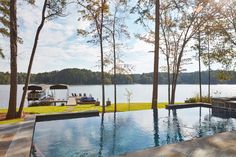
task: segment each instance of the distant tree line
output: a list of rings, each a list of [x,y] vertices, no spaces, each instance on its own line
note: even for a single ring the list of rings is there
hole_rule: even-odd
[[[58,83],[74,85],[86,85],[101,84],[101,72],[93,72],[90,70],[72,68],[74,69],[65,69],[60,71],[56,71],[33,74],[32,75],[31,83],[36,84],[56,84]],[[117,74],[116,80],[118,84],[152,84],[153,78],[153,73],[145,73],[141,74],[132,74],[128,75],[124,74]],[[178,84],[198,84],[198,72],[192,72],[188,73],[181,73],[178,80]],[[227,80],[223,80],[217,76],[220,76],[218,71],[212,71],[212,75],[211,82],[213,84],[236,84],[236,72],[231,72],[231,77]],[[0,84],[10,84],[10,72],[0,72]],[[168,84],[167,75],[169,75],[165,72],[160,72],[159,75],[159,84]],[[114,80],[113,75],[105,72],[105,84],[112,84]],[[18,73],[18,83],[22,85],[25,81],[26,73]],[[208,72],[203,70],[202,75],[202,83],[207,85],[208,81]]]

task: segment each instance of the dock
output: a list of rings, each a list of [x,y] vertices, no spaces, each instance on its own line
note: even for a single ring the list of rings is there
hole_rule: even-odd
[[[166,109],[181,109],[190,108],[199,107],[212,108],[212,105],[209,103],[186,103],[182,104],[170,104],[166,105]]]
[[[67,101],[65,102],[67,105],[68,106],[72,106],[81,105],[86,104],[84,105],[89,104],[94,104],[99,106],[100,102],[94,101],[80,101],[78,97],[74,96],[69,96]]]
[[[76,97],[71,96],[68,98],[67,105],[69,106],[73,106],[77,105],[76,98]]]

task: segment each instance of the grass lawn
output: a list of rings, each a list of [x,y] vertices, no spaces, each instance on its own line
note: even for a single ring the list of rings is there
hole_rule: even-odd
[[[18,119],[6,120],[0,121],[0,125],[7,124],[12,124],[17,123],[23,121],[23,119],[19,118]]]
[[[102,110],[102,106],[96,106],[92,104],[85,104],[87,105],[69,106],[46,106],[32,107],[28,107],[24,108],[24,112],[30,114],[43,114],[50,113],[67,112],[74,112],[92,110],[98,110],[100,113]],[[117,106],[117,111],[120,112],[128,111],[141,110],[146,110],[151,109],[151,103],[130,103],[130,105],[129,105],[126,103],[118,103]],[[106,112],[113,112],[114,110],[114,104],[113,104],[110,106],[106,107]],[[165,105],[168,103],[159,103],[158,106],[158,108],[165,108]],[[8,111],[5,109],[0,109],[0,113],[5,113]]]
[[[96,106],[93,104],[85,104],[87,105],[69,106],[46,106],[32,107],[28,107],[24,108],[24,113],[31,114],[48,114],[52,113],[69,112],[75,112],[93,110],[98,110],[100,113],[102,110],[102,106]],[[141,110],[146,110],[151,109],[151,103],[130,103],[130,105],[129,105],[126,103],[118,103],[117,106],[117,111],[120,112],[130,111]],[[13,120],[8,120],[0,121],[0,124],[4,124],[15,123],[20,121],[24,121],[21,119],[15,119]],[[114,110],[114,104],[113,104],[110,106],[106,107],[106,112],[113,112]],[[167,103],[159,103],[158,106],[159,109],[164,108],[166,108],[165,107]],[[5,113],[8,111],[5,109],[0,109],[0,113]]]
[[[146,110],[151,109],[151,103],[132,103],[129,105],[126,103],[118,103],[117,106],[117,111],[120,112],[130,111],[141,110]],[[101,106],[87,105],[82,105],[78,106],[75,106],[73,110],[74,111],[78,111],[95,110],[99,110],[97,111],[102,112],[102,108]],[[114,110],[114,104],[113,104],[110,106],[106,107],[106,112],[113,112]],[[158,108],[165,108],[165,105],[168,103],[159,103],[158,106]]]

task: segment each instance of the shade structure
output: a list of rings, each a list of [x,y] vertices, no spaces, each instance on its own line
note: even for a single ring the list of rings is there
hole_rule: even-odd
[[[52,85],[51,84],[50,89],[55,89],[53,90],[60,89],[68,89],[68,85],[62,84],[54,84],[56,85]]]
[[[29,85],[28,88],[28,90],[44,90],[48,88],[48,86],[46,85]],[[25,87],[23,87],[23,90],[25,90]]]
[[[56,85],[51,85],[50,88],[50,90],[54,90],[54,94],[53,93],[54,100],[56,98],[55,94],[57,93],[55,91],[58,90],[67,90],[67,100],[69,96],[69,90],[68,85],[64,84],[54,84]]]

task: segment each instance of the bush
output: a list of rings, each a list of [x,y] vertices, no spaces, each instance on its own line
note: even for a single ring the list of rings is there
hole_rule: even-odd
[[[198,95],[195,96],[190,98],[187,98],[185,101],[185,103],[192,103],[201,102],[200,100],[200,96]],[[211,102],[211,98],[210,98],[207,96],[203,96],[202,98],[202,102],[207,103],[210,103]]]

